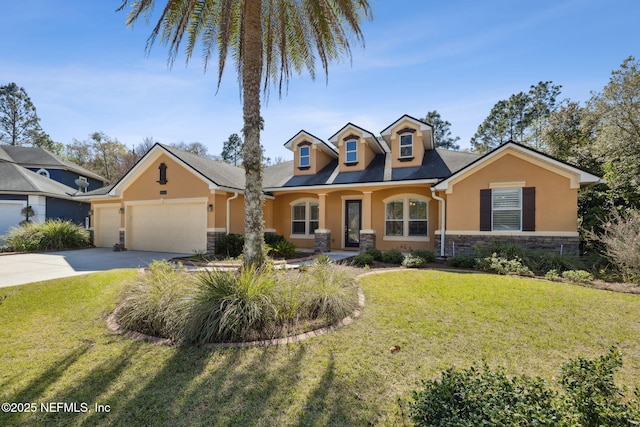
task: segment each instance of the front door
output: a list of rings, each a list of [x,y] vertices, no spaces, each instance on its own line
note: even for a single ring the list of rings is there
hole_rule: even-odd
[[[345,200],[345,247],[359,247],[360,240],[361,218],[361,208],[362,204],[361,200]]]

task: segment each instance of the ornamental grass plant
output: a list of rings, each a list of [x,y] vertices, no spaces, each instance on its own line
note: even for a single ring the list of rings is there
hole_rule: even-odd
[[[58,250],[88,247],[90,243],[89,231],[80,226],[68,220],[54,219],[42,223],[30,222],[26,222],[22,225],[11,229],[5,237],[5,243],[11,250],[19,252],[32,251]]]
[[[249,341],[277,338],[333,324],[352,313],[357,305],[357,288],[354,276],[343,267],[324,261],[318,262],[299,272],[276,271],[272,266],[226,271],[215,270],[193,273],[174,267],[166,261],[152,264],[148,272],[125,289],[116,313],[120,325],[126,329],[170,339],[179,344],[196,344]]]

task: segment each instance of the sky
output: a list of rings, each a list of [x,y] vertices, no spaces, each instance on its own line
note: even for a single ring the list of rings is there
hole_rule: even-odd
[[[461,148],[468,148],[470,139],[496,103],[545,80],[562,86],[560,98],[583,103],[607,84],[611,75],[629,55],[640,59],[639,0],[459,0],[441,1],[419,0],[370,0],[375,18],[362,24],[366,47],[353,43],[352,57],[330,65],[328,82],[320,71],[315,81],[306,74],[293,77],[282,99],[275,88],[261,110],[266,124],[261,139],[269,158],[293,159],[293,154],[282,145],[302,129],[325,141],[349,122],[377,134],[404,114],[419,118],[436,109],[451,126],[452,136],[459,136]],[[148,137],[163,143],[200,142],[208,147],[210,154],[220,154],[224,143],[232,133],[242,134],[242,109],[236,70],[230,60],[218,91],[216,59],[205,72],[199,50],[187,64],[182,53],[170,69],[167,62],[167,48],[157,43],[147,55],[144,49],[153,24],[140,21],[132,28],[125,25],[126,12],[116,12],[122,0],[1,0],[3,18],[0,27],[0,86],[13,82],[25,89],[37,109],[43,130],[55,141],[67,144],[75,140],[86,140],[92,132],[103,132],[132,148]]]

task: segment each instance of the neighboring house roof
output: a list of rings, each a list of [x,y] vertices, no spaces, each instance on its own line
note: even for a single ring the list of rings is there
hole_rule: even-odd
[[[20,146],[2,145],[0,148],[0,160],[13,162],[23,167],[64,169],[78,174],[87,177],[103,182],[107,182],[107,179],[89,170],[60,157],[40,147],[26,147]]]
[[[587,186],[602,182],[601,178],[577,167],[529,147],[512,141],[509,141],[471,162],[448,177],[441,179],[434,187],[437,191],[448,190],[450,182],[458,179],[472,169],[480,167],[484,164],[489,162],[501,155],[507,150],[512,149],[519,153],[527,155],[539,162],[566,171],[576,177],[575,182],[575,187],[580,187]]]
[[[0,162],[0,177],[2,177],[2,186],[0,192],[14,194],[27,194],[29,193],[46,195],[61,198],[71,198],[78,191],[63,184],[40,175],[17,164],[8,162]]]

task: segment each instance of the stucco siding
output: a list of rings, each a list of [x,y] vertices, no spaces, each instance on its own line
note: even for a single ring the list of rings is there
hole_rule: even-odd
[[[573,232],[577,231],[577,189],[570,188],[570,180],[565,176],[560,175],[548,169],[538,166],[512,154],[507,154],[488,165],[468,175],[462,180],[453,184],[451,194],[446,194],[447,206],[447,230],[479,230],[480,190],[490,188],[491,184],[512,182],[516,186],[536,187],[536,231],[554,231]]]

